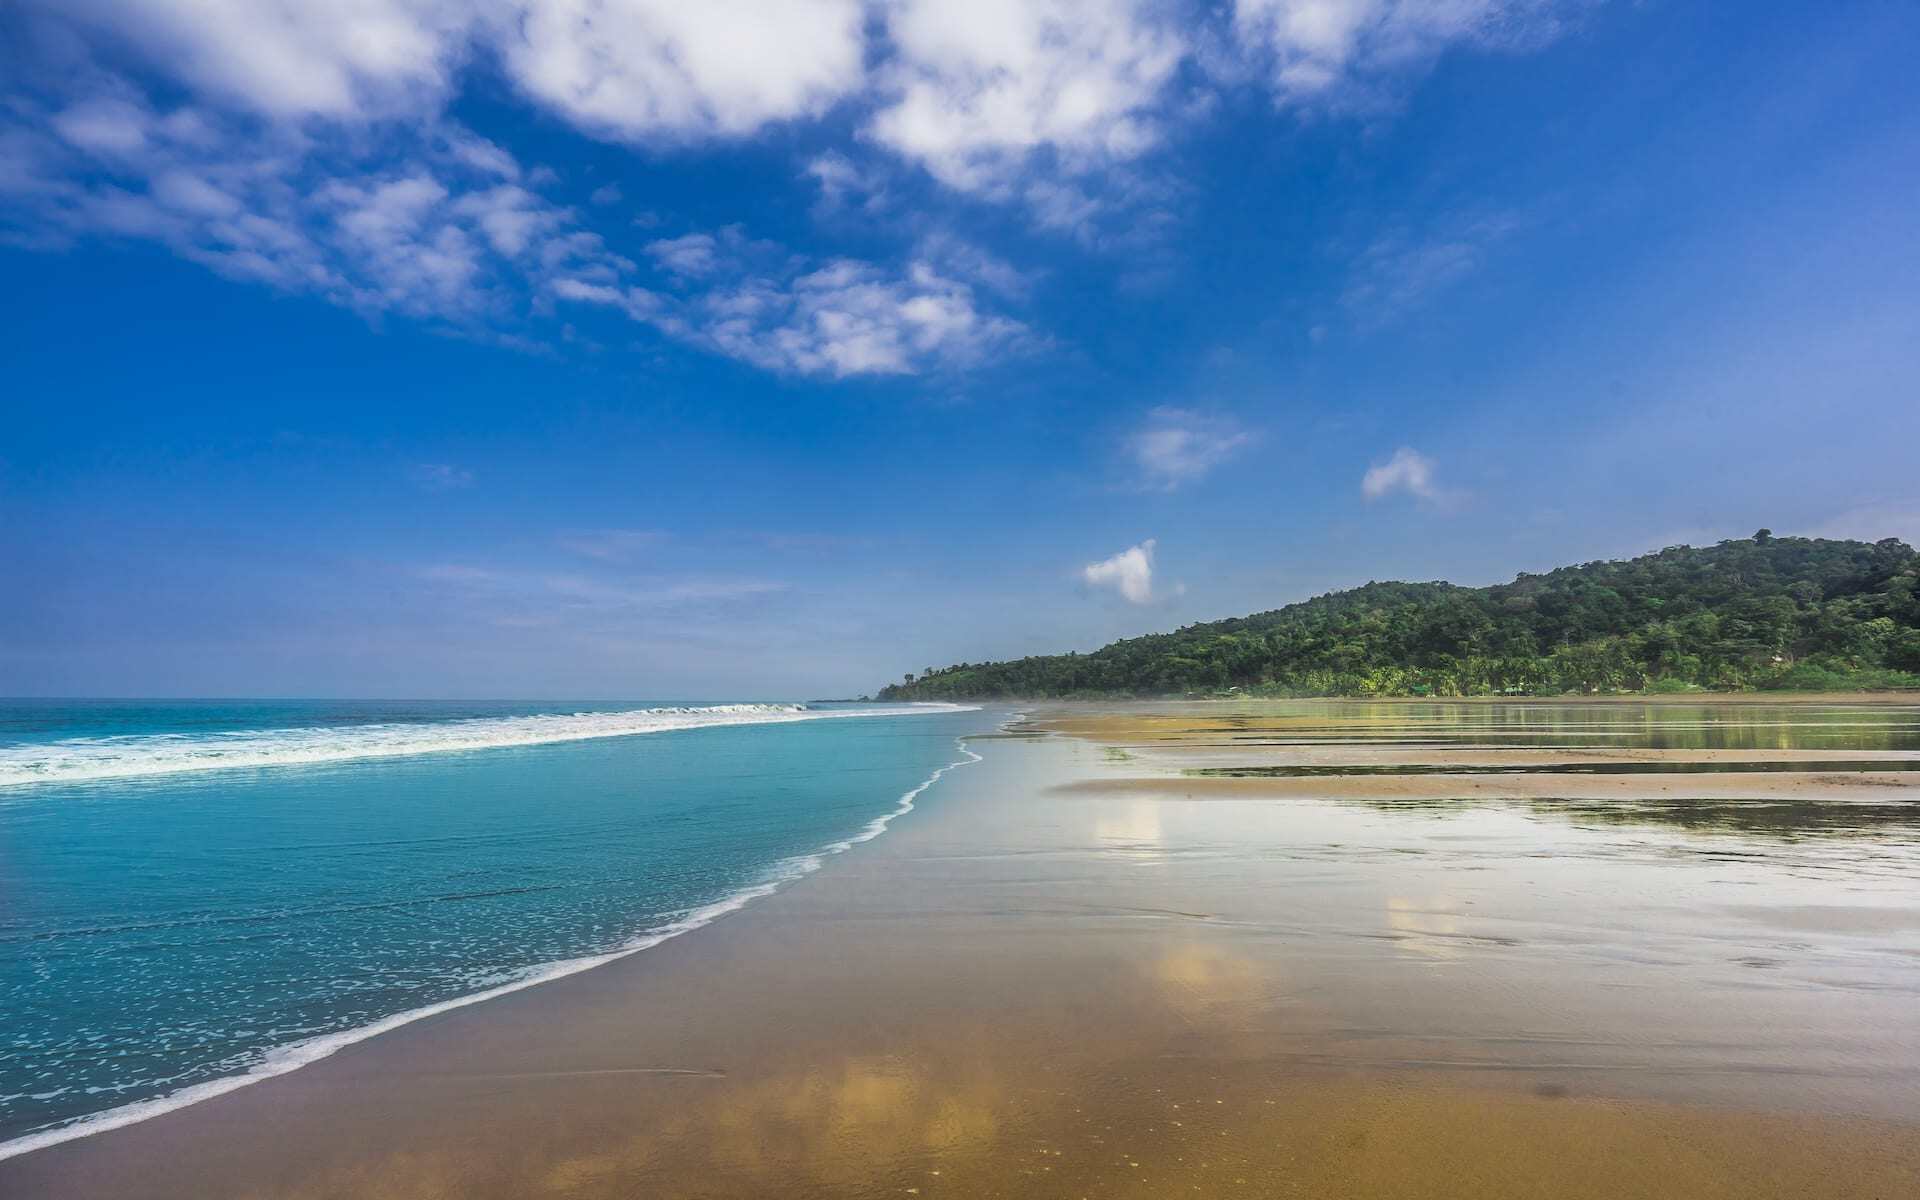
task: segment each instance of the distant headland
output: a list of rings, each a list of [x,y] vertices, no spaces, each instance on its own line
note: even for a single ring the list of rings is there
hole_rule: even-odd
[[[1198,696],[1465,696],[1778,690],[1843,691],[1920,688],[1920,555],[1896,538],[1869,542],[1774,536],[1767,529],[1705,548],[1677,546],[1630,560],[1589,562],[1482,588],[1440,583],[1373,582],[1267,612],[1118,641],[1095,651],[956,665],[909,676],[877,693],[880,700]]]

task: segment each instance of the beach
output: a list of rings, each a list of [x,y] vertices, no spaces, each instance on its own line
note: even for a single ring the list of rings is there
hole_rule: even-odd
[[[0,1161],[0,1195],[28,1197],[1013,1196],[1894,1196],[1920,1194],[1920,792],[1911,703],[1725,704],[1705,699],[1601,705],[1283,704],[1040,706],[1012,713],[880,835],[701,928],[604,965],[410,1023],[290,1072],[154,1118]]]

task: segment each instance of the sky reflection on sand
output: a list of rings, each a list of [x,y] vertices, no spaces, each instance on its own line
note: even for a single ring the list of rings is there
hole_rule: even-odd
[[[156,1195],[578,1197],[650,1195],[876,1197],[1260,1195],[1338,1197],[1860,1197],[1920,1194],[1920,837],[1897,821],[1817,836],[1727,824],[1605,818],[1666,802],[1647,785],[1581,798],[1393,795],[1394,780],[1191,780],[1178,776],[1195,747],[1059,737],[978,739],[983,761],[943,782],[894,831],[767,902],[659,951],[422,1026],[249,1091],[246,1104],[210,1105],[72,1146],[81,1172],[32,1155],[8,1164],[33,1195],[106,1194],[134,1179]],[[1338,797],[1276,790],[1354,784]]]

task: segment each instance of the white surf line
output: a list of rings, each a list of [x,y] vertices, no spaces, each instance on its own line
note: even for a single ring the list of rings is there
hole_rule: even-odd
[[[132,1125],[293,1071],[329,1056],[341,1049],[434,1016],[598,967],[636,954],[707,925],[779,890],[783,885],[816,872],[827,859],[880,836],[895,819],[914,810],[916,800],[949,771],[983,759],[967,746],[965,734],[954,740],[965,756],[933,771],[928,778],[902,795],[894,810],[871,821],[858,835],[829,844],[814,853],[775,862],[764,881],[694,910],[677,921],[647,932],[619,950],[526,968],[523,977],[482,991],[395,1014],[365,1026],[295,1042],[268,1050],[262,1062],[243,1074],[205,1081],[153,1099],[131,1103],[29,1133],[0,1144],[0,1161],[58,1144]]]
[[[703,728],[790,723],[816,720],[897,717],[977,710],[979,706],[929,703],[882,708],[814,709],[792,704],[741,704],[477,718],[437,723],[380,723],[356,726],[231,731],[199,735],[151,734],[88,738],[0,747],[0,788],[162,776],[218,770],[255,769],[541,745]]]

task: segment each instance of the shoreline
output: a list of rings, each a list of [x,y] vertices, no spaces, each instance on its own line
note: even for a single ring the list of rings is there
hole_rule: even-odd
[[[1838,911],[1818,880],[1852,854],[1798,843],[1779,869],[1757,860],[1738,869],[1748,884],[1770,871],[1788,891],[1765,908],[1718,855],[1674,857],[1697,836],[1574,830],[1475,807],[1466,818],[1355,806],[1326,795],[1186,801],[1147,776],[1201,747],[1153,747],[1114,761],[1100,739],[1037,731],[1038,713],[1020,727],[965,740],[970,770],[923,798],[914,821],[690,938],[413,1023],[246,1090],[0,1163],[0,1189],[39,1196],[323,1197],[413,1193],[489,1197],[685,1194],[1158,1195],[1187,1190],[1382,1196],[1889,1196],[1920,1188],[1920,1098],[1900,1024],[1915,970],[1888,954],[1920,911],[1900,869]],[[1802,963],[1767,962],[1788,939],[1821,949]],[[1697,898],[1685,912],[1653,904],[1666,891]]]
[[[914,801],[950,771],[981,759],[966,747],[964,736],[955,740],[965,756],[937,769],[898,799],[894,808],[868,822],[857,834],[828,844],[811,853],[782,860],[767,868],[766,878],[695,909],[675,922],[643,931],[615,950],[533,965],[523,970],[523,977],[454,998],[389,1015],[362,1026],[281,1045],[266,1052],[262,1062],[241,1073],[200,1082],[165,1095],[112,1108],[0,1142],[0,1162],[62,1144],[132,1126],[298,1071],[338,1052],[434,1017],[570,977],[635,955],[701,929],[819,870],[830,859],[882,835],[893,821],[914,809]]]
[[[210,755],[204,742],[179,757],[182,741],[176,734],[90,737],[0,747],[0,796],[16,788],[54,787],[236,770],[262,770],[537,747],[714,728],[794,723],[836,719],[870,719],[977,710],[977,705],[914,701],[883,708],[813,710],[802,704],[725,704],[700,707],[680,706],[512,717],[483,717],[440,722],[390,723],[249,730],[216,744]]]

